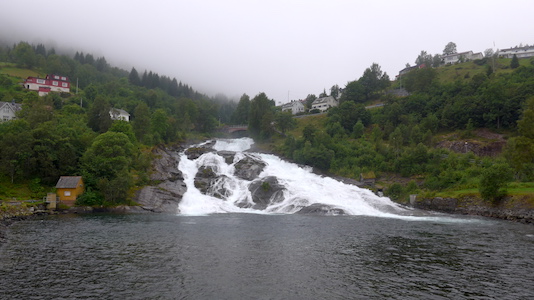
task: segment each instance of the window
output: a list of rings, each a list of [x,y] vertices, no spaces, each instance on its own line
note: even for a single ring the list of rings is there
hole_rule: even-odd
[[[39,84],[45,84],[45,80],[43,79],[38,79],[35,81]]]
[[[51,83],[55,86],[58,86],[58,81],[54,81]]]
[[[71,191],[65,191],[64,194],[64,196],[71,196]]]
[[[60,79],[65,81],[66,79],[66,77],[60,77],[62,78]]]
[[[65,82],[63,82],[62,85],[62,87],[66,87],[69,85]]]

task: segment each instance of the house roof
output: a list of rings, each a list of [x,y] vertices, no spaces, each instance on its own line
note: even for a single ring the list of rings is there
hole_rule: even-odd
[[[299,101],[293,101],[282,105],[281,107],[282,109],[286,109],[291,108],[295,106],[304,105]]]
[[[469,51],[462,52],[458,53],[455,53],[447,55],[441,55],[441,58],[444,59],[449,57],[453,57],[457,56],[473,54],[473,51],[471,50]]]
[[[61,176],[56,185],[56,188],[76,188],[78,184],[82,178],[81,176]]]
[[[328,97],[324,97],[316,99],[312,104],[313,105],[317,104],[326,103],[330,101],[334,101],[334,102],[336,101],[334,97],[332,96],[326,96]]]
[[[122,109],[115,108],[111,108],[110,112],[115,115],[123,115],[130,116],[130,114],[124,110]]]
[[[4,102],[0,101],[0,109],[3,109],[5,105],[6,105],[11,108],[14,112],[18,111],[22,109],[22,105],[18,103],[10,102]]]

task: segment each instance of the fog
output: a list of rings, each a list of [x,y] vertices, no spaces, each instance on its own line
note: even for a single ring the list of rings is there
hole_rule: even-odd
[[[493,1],[365,1],[332,0],[328,1],[256,0],[207,0],[193,1],[177,0],[130,1],[0,0],[0,41],[23,41],[56,45],[56,49],[64,49],[104,56],[110,64],[130,70],[133,65],[141,74],[145,69],[178,79],[205,94],[223,93],[233,99],[245,93],[252,97],[263,91],[278,104],[305,97],[309,94],[318,94],[336,84],[342,87],[348,82],[359,78],[367,67],[376,61],[392,79],[408,63],[413,65],[421,49],[433,54],[441,54],[448,41],[456,43],[458,52],[468,51],[481,52],[489,48],[502,49],[522,44],[534,44],[532,14],[534,2],[529,0]]]

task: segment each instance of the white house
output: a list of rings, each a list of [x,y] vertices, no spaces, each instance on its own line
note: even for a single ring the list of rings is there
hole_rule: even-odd
[[[442,55],[441,58],[444,64],[453,64],[459,61],[463,57],[464,60],[470,60],[481,59],[484,57],[482,53],[481,52],[477,53],[473,53],[473,51],[468,51],[466,52],[456,53],[448,55]]]
[[[281,107],[282,111],[291,111],[292,114],[295,115],[298,113],[301,113],[305,111],[305,107],[303,103],[301,101],[295,100],[289,103],[283,104]]]
[[[48,94],[50,92],[70,92],[70,83],[67,77],[58,75],[51,74],[46,76],[45,78],[33,77],[29,77],[25,80],[23,84],[24,88],[30,89],[31,90],[38,91],[40,97]]]
[[[332,96],[326,96],[328,97],[324,97],[316,99],[312,104],[312,109],[317,109],[323,112],[327,110],[331,107],[334,107],[339,105],[338,101]]]
[[[1,102],[0,100],[0,122],[3,122],[16,119],[16,112],[20,110],[21,110],[21,104],[15,103],[13,100],[10,104],[10,102]]]
[[[115,108],[111,108],[109,112],[112,120],[121,120],[129,122],[130,114],[124,110]]]
[[[506,49],[502,49],[497,52],[498,56],[508,58],[512,58],[514,54],[515,54],[517,58],[523,58],[534,57],[534,46],[526,46],[522,47],[517,47]]]

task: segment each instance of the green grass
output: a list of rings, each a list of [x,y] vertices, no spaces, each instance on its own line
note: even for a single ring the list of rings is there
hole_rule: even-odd
[[[534,182],[522,183],[524,182],[512,182],[507,189],[508,193],[507,194],[511,196],[534,196]],[[479,196],[478,188],[470,188],[466,189],[454,190],[444,191],[436,193],[436,197],[450,197],[454,198],[468,195],[472,195]]]
[[[12,183],[9,179],[4,178],[0,180],[0,200],[14,200],[12,199],[22,200],[39,199],[47,193],[45,192],[51,192],[55,189],[52,187],[48,187],[43,185],[44,191],[37,194],[32,192],[29,188],[29,182]]]
[[[511,73],[514,69],[510,68],[511,59],[505,58],[499,58],[495,60],[495,64],[491,59],[484,65],[480,66],[471,61],[463,63],[454,64],[442,66],[436,69],[438,72],[439,79],[441,83],[451,83],[457,80],[468,80],[474,76],[478,74],[486,74],[486,65],[492,66],[495,65],[495,74],[502,74]],[[531,61],[530,59],[519,59],[520,66],[526,66],[530,65]]]
[[[31,76],[35,77],[39,76],[44,78],[44,74],[34,70],[32,70],[21,68],[16,67],[14,64],[6,63],[0,63],[0,74],[4,74],[21,79],[24,79]]]

